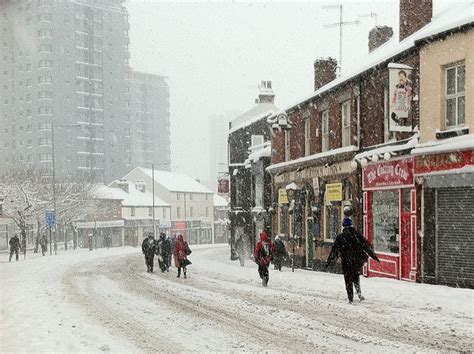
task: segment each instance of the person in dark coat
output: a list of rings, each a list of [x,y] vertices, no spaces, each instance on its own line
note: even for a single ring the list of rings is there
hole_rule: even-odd
[[[15,234],[15,235],[11,237],[9,241],[10,251],[9,262],[11,262],[12,257],[15,252],[16,260],[17,261],[19,261],[19,258],[20,242],[17,234]]]
[[[342,270],[344,275],[345,285],[349,303],[353,303],[353,287],[355,287],[357,293],[360,301],[365,299],[362,295],[360,285],[360,280],[359,276],[363,265],[367,261],[369,256],[373,259],[379,262],[380,261],[370,246],[367,240],[363,237],[361,233],[353,227],[352,221],[349,217],[345,217],[342,224],[343,228],[342,233],[337,236],[335,240],[331,251],[326,263],[325,268],[329,266],[331,262],[339,256],[341,257]]]
[[[166,234],[161,232],[158,240],[157,243],[156,253],[158,257],[158,261],[160,269],[163,272],[167,271],[169,267],[168,262],[168,256],[167,251],[168,253],[167,241]]]
[[[254,257],[255,261],[258,266],[258,271],[259,275],[262,280],[262,285],[267,286],[269,279],[269,270],[268,268],[272,260],[275,251],[274,246],[265,230],[260,233],[260,239],[255,248]]]
[[[156,251],[156,242],[154,238],[154,236],[152,232],[148,233],[148,237],[143,240],[142,245],[142,253],[144,254],[145,258],[145,263],[147,267],[147,272],[149,273],[153,273],[154,260],[154,256]]]
[[[278,235],[275,238],[275,255],[273,259],[274,267],[275,265],[275,270],[277,270],[281,271],[283,262],[287,256],[287,251],[285,246],[283,242]]]
[[[39,241],[41,248],[42,254],[44,257],[47,252],[47,245],[48,243],[47,238],[45,234],[43,234]]]
[[[169,269],[171,266],[173,252],[173,248],[172,241],[168,236],[165,236],[165,240],[163,244],[163,258],[166,265],[166,271],[169,272]]]
[[[184,239],[183,235],[179,234],[176,243],[174,247],[173,254],[176,268],[178,269],[178,273],[177,277],[179,278],[181,274],[181,269],[183,269],[183,274],[185,279],[187,276],[187,265],[191,263],[187,260],[187,256],[191,252],[187,243]]]
[[[245,261],[244,244],[242,238],[242,236],[240,236],[235,243],[235,249],[241,266],[243,266],[245,265]]]

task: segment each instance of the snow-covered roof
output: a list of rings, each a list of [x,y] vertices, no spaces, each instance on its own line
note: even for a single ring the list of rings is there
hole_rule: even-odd
[[[360,160],[364,158],[375,156],[383,155],[387,153],[389,154],[387,160],[392,155],[398,152],[410,149],[414,147],[418,144],[419,138],[419,133],[415,133],[410,139],[402,141],[397,141],[385,143],[381,144],[377,146],[371,147],[371,149],[360,153],[354,156],[354,160]]]
[[[123,207],[153,207],[153,194],[147,191],[143,192],[135,188],[135,182],[125,181],[121,180],[120,183],[128,183],[128,193],[116,185],[117,181],[113,182],[109,186],[101,185],[97,185],[92,193],[97,199],[120,200]],[[164,206],[170,206],[170,205],[155,195],[155,207]]]
[[[204,193],[209,194],[213,194],[213,192],[203,185],[187,175],[180,173],[166,171],[156,170],[155,169],[154,174],[155,181],[169,191],[178,192]],[[138,169],[151,178],[152,176],[152,169],[138,167]]]
[[[97,184],[92,190],[92,194],[95,198],[99,199],[112,200],[124,200],[129,196],[126,192],[119,188],[115,188],[111,187],[101,184]]]
[[[374,67],[388,61],[392,58],[414,47],[417,41],[449,31],[474,22],[474,1],[454,6],[448,10],[443,12],[432,18],[431,22],[413,34],[402,41],[398,42],[393,38],[363,58],[362,64],[353,68],[343,75],[330,82],[308,96],[285,108],[285,112],[321,94],[326,92]]]
[[[271,144],[267,144],[266,146],[254,151],[250,153],[247,159],[244,163],[246,167],[250,167],[250,164],[258,162],[261,158],[266,157],[271,157],[272,151]]]
[[[281,169],[289,168],[296,165],[311,162],[323,158],[344,153],[353,152],[359,149],[355,146],[351,145],[351,146],[344,147],[330,150],[323,152],[307,156],[293,160],[275,164],[273,164],[265,169],[270,172]]]
[[[225,207],[229,205],[228,201],[224,198],[218,195],[219,194],[214,194],[214,207]]]
[[[474,134],[470,134],[457,137],[450,138],[440,141],[435,142],[431,141],[423,143],[417,144],[414,149],[410,152],[415,155],[436,153],[441,152],[461,151],[463,150],[474,149]]]
[[[271,103],[260,103],[243,113],[237,116],[231,120],[231,127],[229,133],[235,132],[236,130],[240,129],[269,116],[280,110],[273,104]]]

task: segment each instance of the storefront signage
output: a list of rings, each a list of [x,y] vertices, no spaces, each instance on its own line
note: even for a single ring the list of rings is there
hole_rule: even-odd
[[[389,71],[389,87],[390,105],[389,116],[390,122],[389,127],[390,131],[412,131],[411,116],[412,107],[411,107],[413,92],[413,86],[411,74],[412,74],[412,68],[402,64],[391,63],[388,65]]]
[[[325,195],[327,201],[341,201],[342,199],[342,183],[334,183],[330,184],[326,184],[326,188]]]
[[[288,204],[288,198],[286,189],[283,188],[278,190],[278,203],[281,204]]]
[[[472,151],[463,151],[459,152],[450,152],[432,155],[423,155],[415,157],[415,174],[422,174],[439,171],[461,168],[467,165],[472,164],[472,158],[473,154]]]
[[[101,221],[93,222],[95,221],[89,222],[76,222],[75,225],[78,229],[89,229],[100,228],[121,227],[125,225],[125,224],[124,220],[113,220],[109,221]]]
[[[316,177],[322,177],[331,176],[339,174],[349,174],[353,172],[355,168],[351,165],[351,161],[347,161],[339,163],[335,163],[331,165],[317,166],[307,168],[300,171],[296,170],[283,173],[274,177],[275,184],[282,183],[291,181],[294,182],[299,182],[306,179],[312,179]]]
[[[369,165],[363,169],[363,189],[367,190],[372,189],[396,187],[408,187],[414,185],[414,163],[413,158],[391,161]]]

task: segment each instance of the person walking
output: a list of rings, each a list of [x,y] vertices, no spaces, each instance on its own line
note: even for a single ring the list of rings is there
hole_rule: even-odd
[[[91,234],[88,235],[89,251],[92,251],[93,249],[93,235]]]
[[[20,242],[17,234],[13,234],[15,235],[11,237],[9,241],[10,251],[9,262],[11,262],[12,257],[15,252],[16,260],[17,261],[19,261],[19,258]]]
[[[274,246],[265,230],[260,233],[260,239],[256,245],[254,255],[254,259],[258,266],[258,271],[259,275],[262,280],[262,285],[266,287],[268,285],[269,277],[269,270],[268,268],[272,260],[273,255],[275,251]]]
[[[183,270],[183,274],[184,278],[187,278],[187,265],[192,263],[187,259],[187,255],[191,253],[189,246],[185,241],[183,235],[179,234],[173,252],[174,259],[175,265],[178,270],[177,278],[180,278],[181,273],[181,269]]]
[[[287,256],[287,251],[285,246],[283,242],[279,236],[275,236],[275,255],[273,261],[275,269],[280,271],[282,270],[282,266],[284,261]]]
[[[242,237],[243,236],[239,236],[239,237],[235,243],[235,249],[241,266],[243,267],[245,264],[245,260],[244,245]]]
[[[47,245],[48,243],[46,235],[43,233],[41,238],[39,242],[41,247],[42,255],[45,256],[47,252]]]
[[[156,253],[158,257],[158,261],[159,267],[162,272],[166,271],[168,267],[167,263],[166,250],[165,251],[166,245],[166,234],[162,232],[159,237],[158,241],[157,242]]]
[[[170,269],[171,265],[173,250],[172,240],[167,236],[166,236],[163,247],[163,257],[166,265],[166,269],[168,273],[169,271],[169,267]]]
[[[381,262],[378,258],[367,241],[358,230],[356,230],[353,226],[352,220],[348,217],[343,219],[343,231],[336,238],[324,268],[327,269],[333,260],[340,256],[347,295],[349,303],[353,303],[353,288],[354,286],[360,301],[365,299],[361,292],[360,279],[361,269],[364,263],[368,261],[369,256],[376,261]]]
[[[153,273],[154,260],[154,256],[156,251],[156,240],[155,242],[154,236],[152,232],[148,232],[148,237],[143,240],[142,245],[142,253],[144,254],[145,258],[145,263],[147,268],[147,272],[149,273]]]

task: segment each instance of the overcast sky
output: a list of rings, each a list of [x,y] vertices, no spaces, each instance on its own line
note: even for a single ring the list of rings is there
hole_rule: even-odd
[[[262,80],[272,80],[276,97],[276,106],[283,107],[311,93],[313,89],[313,60],[318,57],[339,57],[338,27],[323,27],[339,21],[339,10],[326,6],[337,2],[238,2],[234,1],[214,2],[171,2],[131,0],[126,4],[130,14],[131,65],[134,69],[167,76],[170,88],[171,151],[172,169],[199,178],[203,181],[208,180],[208,117],[213,114],[244,111],[251,108],[258,92],[257,85]],[[372,12],[377,14],[376,20],[378,25],[388,25],[394,27],[394,36],[398,37],[398,0],[388,1],[343,1],[343,21],[361,20],[360,24],[343,26],[343,72],[362,60],[367,51],[367,33],[375,24],[375,19],[368,16]],[[434,0],[434,16],[455,1],[445,0]]]

